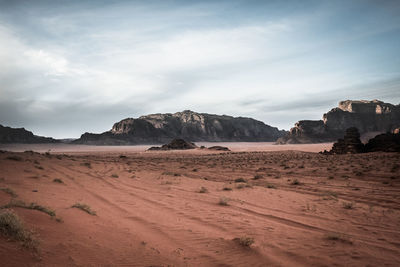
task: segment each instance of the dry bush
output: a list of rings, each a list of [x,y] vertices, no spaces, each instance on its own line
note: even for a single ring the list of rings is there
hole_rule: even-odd
[[[91,215],[95,216],[96,214],[96,212],[92,210],[90,206],[86,204],[81,203],[77,203],[73,205],[72,208],[77,208],[82,210]]]
[[[228,203],[229,199],[225,197],[221,197],[219,200],[218,204],[222,206],[226,206],[230,205]]]
[[[33,203],[28,204],[23,201],[19,200],[11,200],[9,203],[1,207],[4,208],[10,208],[17,207],[35,210],[37,210],[47,214],[52,217],[55,217],[56,215],[55,211],[51,209],[37,204],[32,202]]]
[[[208,189],[204,187],[201,187],[198,192],[199,193],[207,193],[208,191]]]
[[[58,183],[64,184],[62,183],[64,183],[61,179],[57,178],[56,177],[53,181],[53,182]]]
[[[12,196],[13,197],[17,197],[17,195],[14,190],[13,190],[10,188],[0,188],[0,191],[2,191]]]
[[[238,238],[234,238],[234,241],[239,242],[237,243],[244,247],[250,247],[254,242],[254,238],[246,236],[245,236]]]
[[[26,230],[23,223],[19,217],[13,212],[9,210],[0,211],[0,233],[5,236],[15,241],[21,242],[23,246],[34,251],[38,251],[38,247],[39,243],[32,235],[30,231]]]

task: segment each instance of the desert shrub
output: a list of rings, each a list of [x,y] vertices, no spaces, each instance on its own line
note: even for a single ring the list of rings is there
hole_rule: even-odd
[[[73,205],[72,208],[77,208],[82,210],[91,215],[95,216],[96,214],[96,212],[92,210],[90,206],[86,204],[81,203],[77,203]]]
[[[352,202],[344,202],[342,203],[343,207],[343,208],[348,209],[353,209],[354,207],[354,203]]]
[[[16,161],[22,161],[23,160],[22,157],[18,156],[10,156],[6,157],[6,159]]]
[[[55,211],[49,208],[33,203],[28,204],[23,201],[19,200],[11,200],[9,203],[1,207],[4,208],[8,208],[17,207],[35,210],[37,210],[45,213],[52,217],[55,217],[56,215]]]
[[[246,183],[247,181],[243,178],[238,178],[233,181],[236,183]]]
[[[259,174],[255,174],[257,175],[254,175],[253,179],[256,180],[263,178],[263,175]]]
[[[201,193],[207,193],[208,192],[207,188],[203,187],[201,187],[198,192]]]
[[[53,181],[53,182],[58,183],[64,184],[62,183],[64,183],[61,179],[57,178],[56,177]]]
[[[226,191],[232,191],[233,189],[229,187],[224,187],[223,190]]]
[[[120,155],[119,158],[122,159],[126,159],[128,157],[124,155]]]
[[[114,178],[119,178],[118,174],[112,174],[111,177]]]
[[[226,206],[230,205],[228,203],[229,199],[225,197],[221,197],[219,200],[218,204],[222,206]]]
[[[0,211],[0,233],[5,236],[15,241],[20,241],[24,247],[35,250],[37,250],[39,244],[37,240],[33,238],[32,233],[25,229],[24,225],[20,218],[13,212],[8,210]]]
[[[84,166],[90,168],[92,167],[90,162],[85,162],[80,164],[82,165],[80,166]]]
[[[349,238],[342,234],[336,233],[332,233],[327,235],[326,234],[325,239],[333,241],[337,241],[350,244],[354,243],[349,239]]]
[[[299,180],[298,179],[294,179],[293,182],[292,180],[290,184],[293,185],[300,185],[301,184]]]
[[[254,242],[254,238],[245,236],[242,237],[233,239],[240,244],[242,246],[246,247],[250,247]]]
[[[272,189],[276,189],[276,186],[271,184],[267,184],[267,186],[265,187]]]
[[[12,196],[13,197],[17,197],[17,195],[14,190],[13,190],[10,188],[0,188],[0,191],[2,191]]]

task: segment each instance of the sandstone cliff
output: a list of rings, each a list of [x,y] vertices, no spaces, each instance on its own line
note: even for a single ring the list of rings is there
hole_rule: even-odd
[[[15,128],[7,127],[0,125],[0,143],[55,143],[60,141],[47,137],[35,136],[32,132],[28,131],[23,128]]]
[[[368,101],[364,100],[358,101],[347,100],[339,102],[338,107],[333,109],[327,113],[323,115],[323,119],[318,121],[303,120],[296,123],[294,127],[290,129],[288,134],[277,141],[278,144],[293,143],[308,143],[331,142],[343,136],[346,129],[352,127],[356,127],[360,133],[362,137],[372,137],[380,133],[391,132],[396,128],[400,126],[400,105],[395,105],[376,100]]]
[[[181,138],[192,142],[201,141],[246,141],[250,142],[259,141],[275,141],[284,135],[286,131],[281,131],[262,122],[249,118],[214,115],[213,114],[199,113],[187,110],[182,112],[161,114],[153,114],[136,118],[128,118],[114,124],[111,130],[100,134],[86,133],[73,143],[104,145],[152,144],[166,143],[175,138]]]

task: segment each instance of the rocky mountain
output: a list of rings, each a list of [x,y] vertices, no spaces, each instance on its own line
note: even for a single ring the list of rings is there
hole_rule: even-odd
[[[23,128],[15,128],[7,127],[0,125],[0,143],[50,143],[54,143],[59,142],[59,141],[52,138],[39,136],[34,135],[32,132],[28,131]]]
[[[278,144],[293,143],[308,143],[331,142],[343,136],[346,129],[352,127],[356,127],[364,140],[372,137],[378,134],[392,131],[400,126],[400,105],[395,105],[377,100],[368,101],[364,100],[358,101],[347,100],[339,102],[338,106],[327,113],[323,115],[323,119],[318,121],[308,120],[304,120],[297,122],[293,128],[291,128],[288,134],[277,141]]]
[[[81,144],[108,145],[150,144],[155,144],[166,143],[175,138],[181,138],[191,142],[204,141],[275,141],[286,133],[259,121],[249,118],[199,113],[187,110],[182,112],[161,114],[154,114],[138,117],[140,118],[128,118],[114,124],[111,130],[100,134],[86,133],[73,142]]]

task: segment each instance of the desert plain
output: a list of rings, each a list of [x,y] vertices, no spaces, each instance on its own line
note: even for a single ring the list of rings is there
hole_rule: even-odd
[[[3,147],[0,156],[0,212],[10,212],[19,217],[31,239],[19,241],[5,235],[0,236],[0,257],[2,266],[400,266],[400,154],[379,152],[350,155],[322,155],[317,152],[330,148],[332,144],[305,145],[237,144],[225,144],[232,152],[220,152],[197,149],[184,151],[145,151],[147,147],[104,147],[44,145]]]

